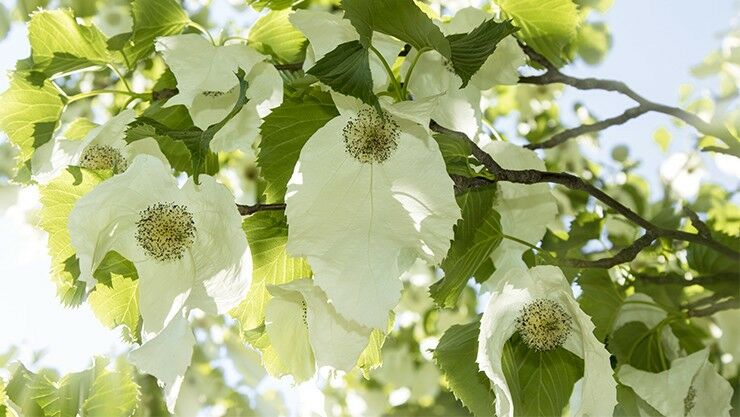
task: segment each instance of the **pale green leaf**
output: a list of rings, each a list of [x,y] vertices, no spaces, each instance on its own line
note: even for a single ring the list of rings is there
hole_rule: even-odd
[[[572,0],[495,0],[505,18],[513,19],[515,25],[521,29],[519,36],[530,46],[556,65],[562,64],[562,50],[575,36],[579,20],[578,10]]]
[[[662,127],[658,129],[653,133],[653,138],[655,142],[660,146],[661,151],[666,152],[670,144],[672,138],[671,134],[666,128]]]
[[[129,45],[123,51],[129,62],[133,63],[150,55],[154,50],[154,40],[159,37],[179,34],[191,21],[178,0],[134,0],[131,4],[132,15],[134,23]]]
[[[82,415],[85,417],[124,417],[131,416],[137,408],[139,396],[139,387],[134,381],[132,373],[128,371],[111,372],[103,369],[96,376],[90,389],[90,394],[82,405]]]
[[[305,50],[306,37],[293,26],[288,19],[288,15],[292,12],[288,9],[277,11],[272,11],[258,19],[250,29],[248,38],[249,44],[263,54],[272,56],[277,63],[294,63],[302,61]]]
[[[102,324],[110,328],[124,326],[123,335],[128,341],[135,341],[139,339],[138,335],[140,326],[139,309],[138,280],[132,279],[130,275],[112,274],[110,280],[110,284],[98,283],[88,297],[88,302],[94,314]],[[103,261],[102,268],[106,263],[107,256]],[[98,268],[96,275],[102,269]]]
[[[306,142],[315,132],[338,114],[330,95],[316,90],[312,91],[298,98],[290,98],[285,100],[281,106],[273,110],[271,114],[266,117],[261,127],[261,141],[259,147],[258,163],[261,168],[261,172],[267,183],[264,191],[268,202],[275,202],[282,201],[286,187],[303,146]]]
[[[34,69],[50,76],[66,73],[98,65],[104,65],[119,60],[108,49],[105,35],[94,26],[86,26],[78,23],[70,10],[45,10],[34,13],[28,25],[29,39],[31,45],[33,64]]]
[[[475,359],[478,351],[478,340],[480,320],[464,325],[455,325],[449,328],[441,338],[434,352],[434,361],[443,373],[452,393],[476,416],[494,416],[494,395],[488,379],[478,366]]]
[[[238,320],[243,331],[254,329],[264,323],[265,309],[267,302],[271,297],[267,290],[267,286],[283,284],[297,279],[310,277],[311,271],[305,260],[291,257],[286,253],[286,247],[288,235],[287,224],[283,212],[266,211],[256,213],[244,220],[243,226],[251,251],[253,263],[253,271],[251,288],[240,305],[231,310],[231,315]]]
[[[7,135],[11,142],[20,148],[19,160],[24,161],[29,159],[35,149],[49,141],[58,123],[64,104],[59,92],[49,80],[42,81],[34,79],[31,74],[23,72],[15,72],[12,76],[9,88],[0,97],[0,129]]]
[[[98,184],[105,179],[105,174],[77,168],[69,168],[58,177],[47,185],[40,187],[40,199],[42,206],[39,226],[48,233],[48,245],[51,258],[51,275],[57,285],[58,293],[63,304],[70,305],[78,305],[84,297],[85,291],[85,283],[78,281],[79,267],[70,240],[67,223],[71,211],[78,199],[90,191]]]
[[[582,272],[578,279],[578,283],[581,288],[582,292],[578,299],[580,306],[585,313],[590,316],[595,326],[594,334],[602,343],[610,332],[624,300],[625,295],[610,278],[606,270],[589,269]]]

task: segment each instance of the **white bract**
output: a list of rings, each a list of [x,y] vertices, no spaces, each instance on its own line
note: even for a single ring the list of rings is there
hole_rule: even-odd
[[[519,80],[518,68],[526,63],[526,57],[513,36],[508,36],[499,43],[493,53],[473,76],[466,87],[461,88],[463,81],[454,71],[451,62],[434,50],[423,52],[420,56],[415,49],[406,58],[406,71],[416,61],[409,83],[408,90],[418,99],[442,95],[438,100],[438,104],[431,117],[442,126],[465,133],[469,138],[474,138],[479,129],[481,121],[481,92],[489,89],[496,85],[515,85]],[[449,22],[434,21],[445,35],[468,33],[493,16],[477,8],[469,7],[459,10]]]
[[[268,289],[273,296],[267,304],[265,327],[272,345],[281,361],[298,382],[312,377],[318,367],[327,366],[346,371],[351,370],[368,343],[371,329],[357,324],[339,315],[328,301],[324,292],[309,279],[301,279],[278,286],[273,286]]]
[[[729,411],[732,407],[730,401],[732,397],[733,390],[730,384],[716,372],[713,365],[708,361],[709,349],[705,348],[686,357],[679,358],[672,361],[670,369],[659,373],[653,373],[639,370],[629,365],[624,365],[619,368],[618,377],[621,383],[633,389],[636,394],[664,416],[697,416],[730,416]]]
[[[217,132],[210,143],[210,149],[215,152],[233,151],[238,149],[248,153],[253,153],[252,146],[259,135],[259,128],[264,117],[283,102],[283,83],[279,73],[272,64],[266,62],[267,58],[249,46],[242,44],[231,44],[223,46],[215,46],[202,36],[195,34],[184,34],[175,36],[158,38],[156,47],[177,80],[178,94],[167,101],[166,107],[181,104],[187,107],[195,126],[203,129],[220,122],[233,110],[239,98],[240,88],[237,73],[239,69],[244,71],[247,84],[246,95],[247,101],[240,111]]]
[[[482,318],[477,359],[478,364],[491,381],[496,397],[496,416],[507,417],[516,415],[511,393],[503,371],[502,356],[505,343],[518,330],[524,342],[533,350],[549,350],[561,346],[584,360],[584,374],[580,394],[580,407],[570,412],[575,416],[610,416],[616,403],[616,384],[613,378],[609,353],[593,334],[594,327],[589,316],[584,313],[573,296],[570,285],[560,269],[553,266],[538,266],[531,269],[512,269],[507,272],[504,280],[492,294]]]
[[[399,301],[402,284],[399,278],[419,257],[435,265],[445,256],[453,236],[453,226],[461,214],[455,200],[452,181],[447,174],[438,146],[427,130],[431,104],[427,102],[403,102],[392,104],[382,101],[383,117],[374,109],[355,100],[336,94],[335,99],[340,115],[330,121],[310,138],[302,150],[286,194],[289,235],[287,250],[294,256],[305,256],[312,268],[316,285],[322,288],[339,314],[364,326],[385,329],[388,313]]]
[[[201,175],[199,185],[190,179],[179,189],[168,167],[154,157],[141,154],[125,172],[101,184],[80,199],[72,210],[68,224],[72,244],[79,260],[80,278],[90,286],[95,284],[94,273],[109,251],[116,251],[134,264],[138,273],[139,309],[143,319],[142,332],[144,343],[140,349],[147,352],[175,348],[191,337],[179,327],[182,315],[195,308],[210,314],[223,314],[240,302],[250,285],[251,258],[241,226],[241,219],[234,206],[233,197],[224,186],[217,183],[212,177]],[[190,365],[190,356],[183,354],[165,360],[148,362],[149,353],[133,354],[134,363],[143,362],[147,371],[160,378],[176,396],[176,381],[171,376]]]
[[[55,138],[38,148],[32,158],[33,178],[40,183],[45,183],[55,178],[63,170],[70,166],[78,166],[89,169],[97,170],[102,169],[111,170],[115,173],[120,173],[124,171],[137,155],[144,154],[151,155],[168,164],[167,159],[161,151],[156,140],[150,137],[127,143],[125,137],[128,124],[134,121],[136,117],[134,110],[128,109],[122,111],[104,124],[91,129],[82,140],[75,140],[62,137]]]
[[[360,36],[350,22],[341,15],[322,11],[301,9],[291,13],[289,19],[290,23],[303,33],[309,41],[303,66],[304,70],[308,71],[318,61],[342,43],[359,40]],[[388,63],[392,66],[403,47],[404,43],[388,35],[373,31],[372,46],[376,48]],[[385,90],[391,81],[381,61],[376,55],[371,53],[369,61],[375,93]]]
[[[535,246],[543,237],[547,229],[547,225],[556,219],[558,214],[557,204],[548,184],[535,184],[529,185],[501,182],[497,183],[497,193],[494,209],[499,213],[502,232],[508,236],[524,241]],[[503,168],[517,170],[532,169],[544,171],[545,165],[535,152],[507,142],[497,141],[490,141],[480,147],[487,153],[493,157]],[[529,247],[513,240],[504,238],[496,249],[492,252],[491,257],[496,267],[493,277],[484,284],[489,287],[497,285],[499,281],[510,268],[527,268],[522,260],[522,255]]]

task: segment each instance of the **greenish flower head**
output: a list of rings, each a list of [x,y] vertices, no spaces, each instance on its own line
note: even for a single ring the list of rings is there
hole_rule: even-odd
[[[388,159],[397,148],[400,131],[399,126],[388,113],[380,114],[373,108],[363,108],[358,112],[357,116],[351,119],[343,129],[343,137],[347,152],[361,163],[381,163]]]
[[[572,331],[572,318],[563,308],[560,304],[553,300],[540,298],[532,301],[523,306],[516,321],[516,328],[525,343],[532,349],[539,351],[548,351],[553,350],[563,345]]]
[[[687,416],[695,406],[696,392],[695,387],[691,386],[688,391],[686,396],[684,399],[684,416]]]
[[[140,212],[140,220],[136,223],[137,227],[136,239],[140,247],[145,251],[147,255],[161,262],[176,260],[182,258],[185,251],[193,245],[196,230],[192,214],[185,205],[171,203],[158,203],[151,205]]]
[[[79,166],[87,169],[96,170],[105,170],[109,169],[116,173],[124,172],[127,166],[127,162],[120,149],[109,145],[90,145],[84,149],[80,157]]]

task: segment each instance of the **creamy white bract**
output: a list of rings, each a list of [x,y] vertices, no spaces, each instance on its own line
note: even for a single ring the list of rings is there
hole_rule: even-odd
[[[95,284],[94,272],[109,251],[116,251],[134,264],[139,276],[139,308],[142,318],[142,337],[145,343],[132,356],[133,362],[159,378],[167,386],[168,404],[173,405],[182,372],[190,364],[190,355],[184,353],[168,357],[168,349],[186,349],[192,338],[186,318],[188,310],[198,309],[210,314],[222,314],[238,304],[244,296],[251,282],[251,258],[241,226],[241,219],[234,207],[233,197],[224,186],[217,183],[212,177],[201,175],[197,185],[191,177],[180,189],[168,166],[153,157],[141,154],[125,172],[106,181],[81,198],[72,210],[68,224],[72,244],[76,251],[80,267],[80,279],[90,286]],[[168,360],[154,360],[151,356],[164,355]]]
[[[496,85],[512,85],[517,83],[519,78],[518,69],[526,63],[526,57],[513,36],[508,36],[497,45],[494,52],[471,78],[468,85],[461,89],[463,81],[454,71],[451,62],[434,50],[426,51],[419,56],[411,76],[408,89],[417,99],[441,95],[437,106],[431,116],[439,124],[450,129],[465,133],[469,138],[474,138],[480,127],[481,121],[481,92],[489,89]],[[460,33],[468,33],[493,16],[477,8],[468,7],[458,11],[448,22],[434,21],[445,36]],[[414,50],[406,57],[405,72],[417,59],[418,51]]]
[[[714,416],[730,416],[729,412],[732,407],[730,401],[732,397],[733,390],[728,381],[718,374],[712,363],[708,361],[709,349],[705,348],[688,356],[672,360],[670,369],[659,373],[653,373],[639,370],[629,365],[623,365],[619,368],[618,377],[621,383],[633,389],[636,394],[664,416],[683,416],[687,417]]]
[[[511,393],[502,368],[502,357],[504,346],[517,329],[522,327],[522,313],[530,310],[530,323],[539,319],[531,313],[540,307],[544,312],[563,314],[570,318],[571,330],[564,339],[548,340],[549,335],[522,335],[523,339],[540,337],[543,341],[534,340],[535,346],[548,348],[548,342],[557,341],[561,346],[584,360],[584,375],[581,387],[579,408],[570,410],[573,416],[610,416],[616,403],[616,383],[612,375],[609,353],[593,334],[594,327],[589,316],[581,310],[562,271],[555,266],[538,266],[528,270],[515,268],[508,271],[503,280],[493,292],[481,320],[477,361],[490,380],[496,396],[496,416],[511,417],[515,412]]]
[[[557,204],[548,184],[535,184],[529,185],[501,182],[497,184],[497,193],[494,208],[500,215],[502,233],[535,246],[544,237],[548,224],[557,219],[558,211]],[[532,169],[544,171],[545,165],[535,152],[507,142],[497,141],[489,141],[480,147],[504,168],[517,170]],[[484,284],[487,288],[495,287],[510,268],[526,268],[521,256],[529,247],[513,240],[504,237],[499,246],[491,254],[491,258],[497,268],[491,279]]]
[[[339,314],[366,327],[385,329],[388,313],[399,301],[402,284],[399,278],[419,257],[435,265],[441,261],[449,248],[454,225],[461,214],[455,200],[452,181],[447,174],[438,146],[427,130],[430,109],[433,104],[428,102],[403,102],[391,104],[381,100],[384,113],[383,118],[372,108],[347,97],[334,94],[340,115],[330,121],[310,138],[302,150],[286,195],[289,236],[287,250],[294,256],[305,256],[312,268],[316,285],[322,288]]]
[[[232,111],[239,97],[240,89],[237,73],[239,69],[244,71],[247,84],[246,96],[248,100],[239,112],[215,135],[210,143],[211,151],[218,152],[241,150],[247,153],[253,153],[252,146],[259,135],[259,128],[264,117],[283,102],[283,83],[279,73],[272,64],[266,62],[267,58],[245,44],[231,44],[223,46],[215,46],[208,40],[198,34],[186,34],[174,36],[158,38],[155,49],[161,54],[177,80],[178,94],[167,101],[166,107],[181,104],[187,107],[195,126],[204,129],[221,121]]]
[[[354,366],[367,344],[372,330],[340,316],[328,301],[324,292],[309,279],[301,279],[278,286],[273,286],[268,289],[273,296],[267,304],[265,315],[265,327],[272,346],[290,374],[299,382],[311,378],[319,367],[328,366],[349,372]]]
[[[143,154],[152,155],[168,165],[167,159],[161,151],[156,140],[150,137],[127,143],[125,137],[128,124],[134,121],[136,117],[135,110],[125,109],[102,125],[95,127],[88,132],[82,140],[72,140],[61,137],[56,138],[38,148],[32,158],[33,178],[40,183],[45,183],[58,176],[60,172],[69,166],[78,166],[94,170],[103,169],[119,173],[124,171],[137,155]]]

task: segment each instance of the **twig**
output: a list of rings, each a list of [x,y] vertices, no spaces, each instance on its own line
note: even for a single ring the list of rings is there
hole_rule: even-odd
[[[697,213],[696,213],[687,206],[683,206],[683,211],[690,220],[692,224],[697,230],[698,234],[702,236],[707,238],[711,238],[712,236],[711,232],[709,228],[699,217]]]
[[[684,306],[688,317],[701,317],[710,316],[719,311],[730,309],[740,308],[740,298],[732,298],[725,295],[715,294],[701,299],[693,303],[688,304]]]
[[[651,245],[656,238],[655,235],[648,231],[631,245],[621,250],[614,256],[594,260],[572,259],[565,259],[561,261],[561,264],[572,267],[581,268],[610,268],[616,265],[632,261],[642,250]]]
[[[545,73],[537,76],[521,77],[519,83],[542,85],[557,83],[566,84],[581,90],[599,90],[617,92],[629,97],[643,107],[645,112],[652,111],[669,115],[679,119],[692,126],[702,134],[715,137],[721,140],[728,146],[725,153],[732,152],[731,155],[740,156],[740,141],[735,137],[724,127],[712,125],[694,114],[679,108],[661,104],[650,101],[638,94],[623,82],[614,80],[590,78],[577,78],[564,74],[540,54],[524,44],[520,44],[526,54],[534,61],[546,69]]]
[[[713,249],[733,260],[740,261],[740,253],[733,249],[726,246],[710,237],[708,238],[699,234],[664,228],[655,225],[596,187],[579,177],[565,173],[549,172],[533,170],[509,170],[502,167],[487,153],[480,148],[477,144],[468,138],[465,134],[445,128],[432,121],[429,126],[432,131],[462,138],[468,141],[471,146],[473,155],[479,161],[493,174],[497,181],[501,181],[524,184],[550,183],[563,185],[571,189],[586,192],[629,220],[645,229],[653,239],[663,237],[675,240],[680,240],[703,245]]]
[[[678,274],[673,274],[667,273],[656,275],[652,275],[633,272],[631,273],[635,278],[645,282],[664,285],[676,285],[685,286],[700,285],[704,286],[713,284],[726,283],[734,283],[738,280],[738,275],[733,273],[720,273],[709,275],[697,276],[693,277],[689,280]]]
[[[250,215],[260,211],[277,211],[284,210],[286,206],[285,203],[266,204],[258,203],[254,205],[242,205],[238,204],[236,205],[239,212],[242,216]]]

